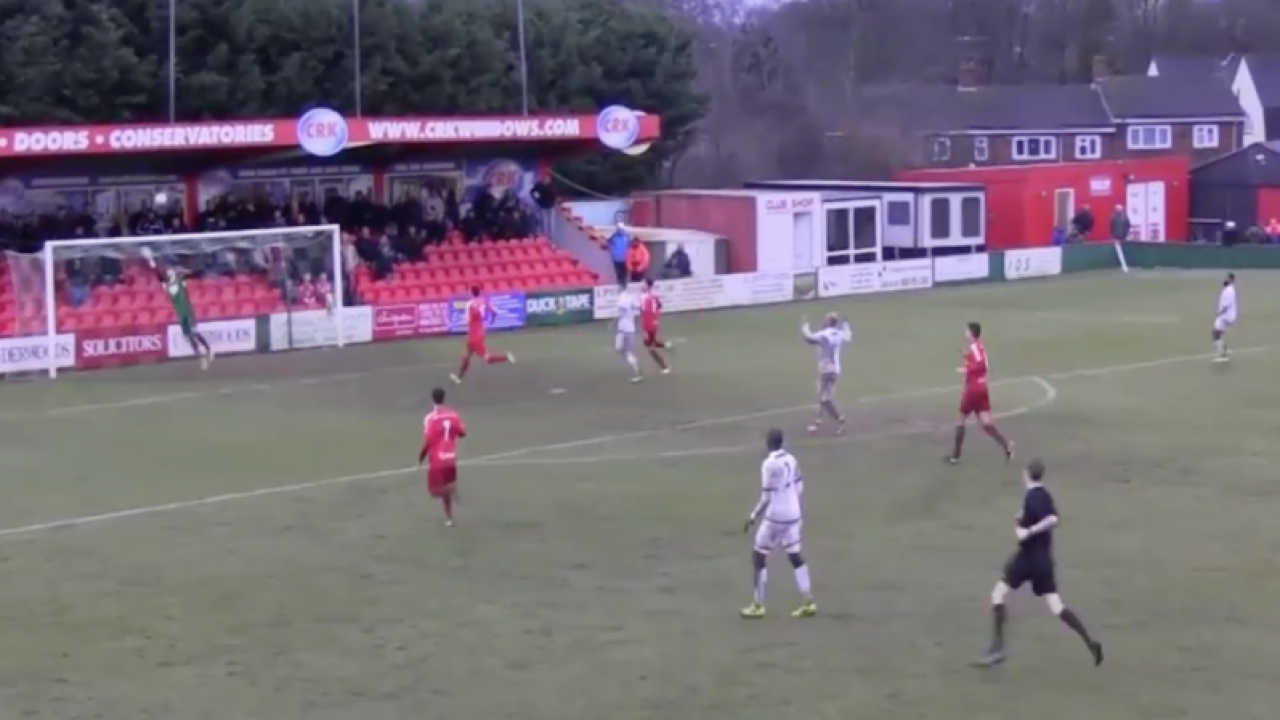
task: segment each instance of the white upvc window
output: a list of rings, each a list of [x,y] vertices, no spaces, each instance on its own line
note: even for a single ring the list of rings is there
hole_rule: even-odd
[[[950,160],[951,156],[951,143],[949,138],[940,137],[933,139],[932,146],[932,159],[936,162],[944,162]]]
[[[1131,150],[1157,150],[1170,149],[1172,145],[1172,134],[1171,127],[1167,125],[1135,125],[1127,128],[1127,147]]]
[[[1056,160],[1058,156],[1056,138],[1049,136],[1018,136],[1013,138],[1012,157],[1015,161],[1033,161]]]
[[[984,162],[989,160],[989,139],[984,136],[974,138],[973,153],[973,158],[975,161]]]
[[[1101,137],[1097,135],[1079,135],[1074,138],[1074,157],[1078,160],[1095,160],[1102,158]]]
[[[1204,124],[1193,126],[1193,149],[1216,149],[1220,146],[1219,126],[1212,124]]]

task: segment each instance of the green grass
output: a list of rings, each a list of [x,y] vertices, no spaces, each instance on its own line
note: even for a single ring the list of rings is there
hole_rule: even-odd
[[[449,340],[222,359],[208,374],[183,363],[0,387],[0,718],[102,718],[106,720],[431,720],[715,720],[963,718],[1069,720],[1271,717],[1280,695],[1273,676],[1280,665],[1280,531],[1274,519],[1280,485],[1280,352],[1269,351],[1280,312],[1268,274],[1241,274],[1243,322],[1231,340],[1243,351],[1229,368],[1205,359],[1217,274],[1105,274],[669,318],[666,334],[688,338],[674,353],[675,374],[631,387],[603,325],[499,336],[492,345],[518,353],[518,366],[482,368],[451,399],[469,420],[459,528],[445,530],[413,464],[429,390],[449,373],[460,343]],[[963,465],[944,468],[964,321],[983,321],[995,379],[994,401],[1022,455],[1043,456],[1065,520],[1058,539],[1063,597],[1108,642],[1109,662],[1095,671],[1081,645],[1028,594],[1012,602],[1011,663],[993,674],[967,667],[987,639],[987,596],[1008,551],[1019,493],[1017,473],[986,438],[973,434]],[[806,622],[785,617],[796,597],[785,563],[774,561],[769,618],[753,624],[736,616],[749,597],[749,544],[740,523],[756,499],[763,430],[772,423],[787,429],[808,481],[805,543],[822,615]],[[803,438],[814,382],[814,358],[797,337],[798,314],[848,313],[856,329],[839,395],[852,420],[850,436],[833,442]],[[47,529],[13,530],[70,519],[341,478],[339,482]]]

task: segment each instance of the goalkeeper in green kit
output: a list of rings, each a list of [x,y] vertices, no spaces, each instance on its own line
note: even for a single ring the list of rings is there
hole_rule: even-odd
[[[187,292],[185,281],[185,273],[171,266],[162,270],[158,267],[150,248],[143,247],[142,253],[148,264],[156,274],[172,304],[182,332],[194,351],[200,356],[202,369],[207,369],[214,359],[214,352],[211,345],[198,329],[194,310]]]

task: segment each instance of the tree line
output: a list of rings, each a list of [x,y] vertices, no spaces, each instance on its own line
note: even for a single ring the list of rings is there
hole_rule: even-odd
[[[953,82],[961,56],[979,56],[996,82],[1087,82],[1093,55],[1104,54],[1121,72],[1142,72],[1153,53],[1280,53],[1280,5],[1270,0],[593,0],[524,0],[531,112],[591,112],[616,102],[662,114],[665,139],[641,159],[600,153],[562,166],[571,181],[597,192],[618,193],[646,187],[736,184],[752,178],[813,176],[856,177],[885,173],[897,160],[883,129],[864,126],[854,90],[865,83]],[[359,106],[365,115],[520,113],[522,97],[516,0],[175,0],[176,118],[293,117],[311,107],[328,106],[352,116]],[[168,116],[169,0],[0,0],[0,124],[161,121]],[[360,22],[354,23],[353,2],[359,2]]]
[[[521,113],[522,92],[516,0],[176,0],[174,23],[175,113],[178,120],[295,116],[318,105],[347,114],[383,115]],[[621,192],[654,184],[668,160],[683,149],[706,104],[696,85],[692,33],[661,7],[610,0],[527,0],[525,7],[530,112],[593,112],[615,103],[662,114],[666,138],[641,159],[611,154],[568,164],[565,170],[577,183],[601,192]],[[165,120],[169,115],[169,2],[165,0],[0,0],[0,124],[105,123]],[[355,22],[353,1],[359,1],[359,24]]]

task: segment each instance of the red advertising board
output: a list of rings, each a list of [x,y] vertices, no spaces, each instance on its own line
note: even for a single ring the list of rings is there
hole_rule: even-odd
[[[615,148],[615,136],[624,131],[627,146],[655,141],[661,134],[661,119],[656,115],[623,109],[607,115],[569,114],[535,116],[389,117],[385,118],[345,117],[334,111],[318,107],[299,118],[107,125],[0,128],[0,157],[18,157],[121,154],[254,148],[302,148],[308,151],[329,148],[312,154],[327,156],[346,148],[372,144],[434,145],[468,143],[597,141]]]
[[[373,341],[379,341],[410,337],[420,337],[447,334],[449,327],[448,321],[449,315],[447,302],[374,306],[373,311]]]
[[[162,325],[101,329],[91,328],[83,329],[76,335],[76,369],[93,369],[159,362],[166,360],[169,356],[167,345],[167,326]]]

